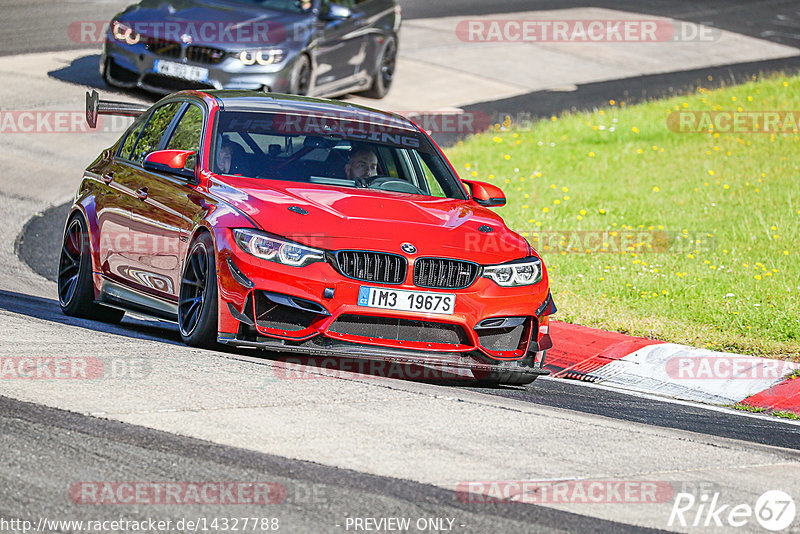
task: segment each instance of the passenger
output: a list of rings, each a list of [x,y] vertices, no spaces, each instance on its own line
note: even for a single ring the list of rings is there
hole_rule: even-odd
[[[357,187],[367,187],[369,183],[369,178],[377,176],[378,159],[376,154],[370,148],[358,148],[351,152],[349,159],[345,166],[345,173],[348,179],[355,181]]]

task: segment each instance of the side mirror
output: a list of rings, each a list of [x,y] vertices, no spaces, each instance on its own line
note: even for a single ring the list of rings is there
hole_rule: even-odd
[[[472,198],[480,205],[488,207],[499,207],[506,205],[506,197],[500,188],[488,183],[468,180],[461,180],[469,187]]]
[[[191,180],[195,179],[195,173],[193,168],[186,168],[187,160],[196,157],[196,151],[176,150],[161,150],[150,153],[145,159],[143,163],[143,169],[152,171],[176,175],[184,177]]]
[[[319,17],[323,20],[330,21],[342,20],[349,19],[352,15],[352,10],[345,6],[328,2],[327,6]]]

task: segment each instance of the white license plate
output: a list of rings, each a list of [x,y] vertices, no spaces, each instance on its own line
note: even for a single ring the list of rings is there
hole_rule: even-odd
[[[180,78],[192,81],[206,81],[208,78],[209,70],[205,68],[199,67],[163,60],[156,60],[154,64],[154,72],[168,76]]]
[[[405,311],[441,314],[454,314],[456,296],[452,294],[399,290],[362,286],[359,293],[358,306]]]

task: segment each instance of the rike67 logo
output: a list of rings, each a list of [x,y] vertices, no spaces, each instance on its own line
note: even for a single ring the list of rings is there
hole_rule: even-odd
[[[792,525],[796,515],[796,505],[791,496],[780,490],[770,490],[761,495],[756,501],[754,507],[747,503],[734,504],[721,502],[720,493],[705,493],[697,497],[691,493],[677,493],[668,522],[668,526],[693,527],[722,527],[726,529],[743,527],[752,523],[753,519],[764,529],[775,532],[781,531]]]

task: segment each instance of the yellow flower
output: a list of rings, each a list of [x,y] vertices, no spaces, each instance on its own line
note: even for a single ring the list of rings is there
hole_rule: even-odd
[[[477,177],[478,175],[479,174],[475,171],[474,171],[471,173],[472,177]]]
[[[653,192],[657,192],[656,193],[660,191],[660,188],[658,186],[654,186],[656,187],[653,187]]]
[[[607,213],[606,210],[602,209],[599,209],[599,214],[605,214]]]
[[[589,157],[594,157],[595,155],[595,153],[593,152],[589,152]]]
[[[542,210],[544,213],[549,213],[549,211],[550,211],[548,207],[543,207]]]
[[[728,184],[724,184],[723,188],[727,190],[728,189],[730,188]]]
[[[579,215],[577,217],[578,220],[582,220],[583,218],[583,216]]]
[[[614,106],[616,102],[615,103],[615,99],[614,101],[613,99],[609,101],[609,104],[612,106]]]
[[[711,170],[708,170],[708,174],[711,176],[714,176],[715,175],[715,171]]]
[[[632,131],[635,133],[640,133],[640,131],[637,127],[633,126],[635,127],[632,127]]]
[[[561,202],[561,200],[557,199],[553,201],[554,206],[555,205],[559,205]]]
[[[562,191],[566,193],[567,191],[568,193],[568,188],[566,187],[562,187]]]
[[[586,215],[587,213],[587,211],[585,209],[581,209],[579,213],[582,215]]]
[[[754,276],[756,280],[761,280],[762,278],[762,276],[760,275],[756,275]]]
[[[637,152],[639,154],[643,154],[643,150],[642,149],[638,149]]]
[[[502,138],[495,136],[493,139],[493,141],[498,143],[502,142]]]
[[[504,154],[504,158],[507,160],[510,160],[511,158],[511,156],[507,154],[505,156]]]

